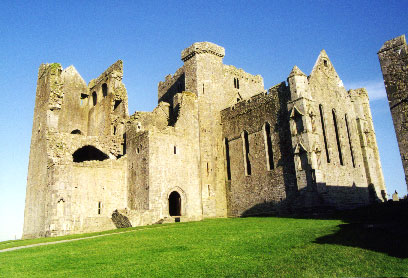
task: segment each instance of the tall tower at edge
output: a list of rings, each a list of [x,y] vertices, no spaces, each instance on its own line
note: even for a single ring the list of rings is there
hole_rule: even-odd
[[[400,152],[405,174],[406,183],[408,189],[408,48],[404,34],[384,43],[378,53],[380,63],[388,99]]]

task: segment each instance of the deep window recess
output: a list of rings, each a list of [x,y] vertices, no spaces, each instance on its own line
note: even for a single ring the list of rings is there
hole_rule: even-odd
[[[304,132],[304,128],[302,116],[296,109],[294,119],[296,127],[296,130],[297,134],[300,134]]]
[[[97,95],[95,91],[92,93],[93,105],[94,107],[97,103]]]
[[[348,120],[347,113],[345,116],[345,120],[347,132],[348,138],[349,143],[350,151],[352,162],[353,167],[355,168],[355,162],[354,158],[353,149],[351,141],[351,137],[349,125]]]
[[[73,162],[79,162],[96,160],[101,161],[108,159],[109,157],[104,153],[98,149],[92,146],[87,145],[75,151],[72,156],[73,156]]]
[[[270,125],[269,123],[265,123],[264,128],[265,150],[266,154],[267,166],[267,170],[271,170],[274,169],[274,164],[273,153],[271,135]]]
[[[336,116],[334,108],[332,111],[334,127],[335,128],[335,132],[337,145],[339,155],[340,165],[344,165],[343,162],[341,147],[341,145],[339,135],[338,129]]]
[[[114,110],[116,110],[116,109],[122,102],[122,100],[115,100],[114,105]]]
[[[243,154],[244,158],[245,174],[247,175],[251,175],[251,165],[249,157],[249,142],[248,133],[249,132],[245,131],[242,133],[243,147]]]
[[[226,160],[227,180],[231,180],[231,175],[230,160],[229,147],[229,143],[227,138],[224,139],[225,145],[225,150]]]
[[[71,134],[77,134],[81,135],[83,133],[78,129],[76,129],[72,131]]]
[[[325,124],[323,110],[323,106],[321,105],[319,105],[320,117],[322,129],[324,142],[325,149],[327,161],[327,163],[330,163],[330,156],[329,156],[327,140],[326,135]]]
[[[170,216],[181,216],[181,197],[179,193],[175,191],[173,191],[169,196],[168,202],[169,200],[169,212]]]
[[[102,85],[102,89],[103,97],[106,97],[108,93],[108,88],[106,83],[103,83]]]

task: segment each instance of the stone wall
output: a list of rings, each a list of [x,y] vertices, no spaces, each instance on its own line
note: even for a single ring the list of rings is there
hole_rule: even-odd
[[[235,216],[257,214],[268,214],[275,213],[285,208],[287,201],[287,194],[291,195],[294,190],[296,183],[291,146],[286,103],[288,99],[288,90],[284,83],[270,89],[268,94],[262,93],[245,100],[239,102],[232,107],[226,109],[221,112],[224,139],[228,149],[228,156],[230,172],[230,178],[227,173],[225,178],[228,185],[227,193],[228,203],[228,216]],[[246,151],[243,141],[243,131],[248,132],[248,146]],[[247,173],[245,154],[247,150],[251,171]],[[267,136],[270,136],[272,151],[268,151]],[[267,134],[266,130],[266,123],[270,128]]]
[[[170,74],[165,77],[165,81],[160,81],[158,85],[158,102],[164,101],[165,102],[169,103],[172,105],[173,98],[176,93],[180,93],[185,90],[185,80],[184,67],[180,67],[175,73],[174,75],[170,75]]]
[[[120,60],[108,68],[105,72],[100,75],[97,79],[91,80],[88,86],[89,90],[89,98],[88,105],[89,109],[88,124],[88,135],[98,136],[109,135],[113,135],[119,133],[123,134],[125,121],[128,117],[127,92],[122,82],[123,74],[123,62]],[[94,100],[95,94],[96,96],[96,100]]]
[[[50,105],[50,95],[60,93],[60,74],[63,68],[58,64],[42,64],[39,69],[36,94],[31,142],[28,171],[26,197],[24,219],[23,237],[28,238],[45,236],[46,209],[45,204],[47,196],[47,175],[48,171],[46,166],[48,158],[47,155],[47,144],[46,135],[48,131],[48,113]]]
[[[384,80],[385,86],[390,107],[396,134],[400,151],[401,158],[404,169],[406,182],[408,187],[408,48],[404,34],[385,43],[384,44],[378,53]]]

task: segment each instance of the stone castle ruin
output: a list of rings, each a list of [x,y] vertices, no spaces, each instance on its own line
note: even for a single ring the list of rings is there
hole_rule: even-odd
[[[386,42],[385,42],[378,53],[379,58],[390,108],[399,148],[402,162],[405,174],[405,179],[408,187],[408,46],[406,42],[405,35],[403,35]]]
[[[222,62],[225,52],[224,48],[209,42],[194,43],[181,52],[181,58],[184,64],[174,73],[158,84],[158,106],[151,112],[137,112],[129,117],[126,90],[122,82],[123,70],[122,61],[118,61],[87,85],[72,65],[64,70],[59,64],[43,64],[39,68],[28,175],[24,229],[23,238],[61,235],[167,222],[200,220],[204,218],[287,213],[317,209],[340,209],[356,207],[385,198],[385,187],[366,89],[346,90],[324,50],[320,54],[310,75],[306,76],[298,67],[294,67],[287,80],[265,91],[261,75],[252,75]]]

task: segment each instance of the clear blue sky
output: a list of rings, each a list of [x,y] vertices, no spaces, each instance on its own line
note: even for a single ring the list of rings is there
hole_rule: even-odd
[[[0,78],[2,86],[0,117],[0,241],[21,236],[24,212],[25,192],[38,66],[42,63],[60,62],[64,68],[73,64],[87,83],[120,58],[124,61],[124,82],[128,90],[130,114],[137,110],[151,111],[157,103],[157,83],[181,66],[180,51],[197,41],[211,41],[226,48],[224,63],[234,65],[254,74],[262,74],[266,88],[285,80],[295,64],[308,75],[321,49],[325,49],[347,89],[357,87],[367,87],[371,100],[371,106],[388,194],[396,190],[402,195],[407,194],[401,162],[382,80],[382,75],[376,53],[385,41],[402,34],[408,34],[408,1],[206,1],[117,1],[39,1],[35,5],[25,1],[2,1],[0,12]]]

